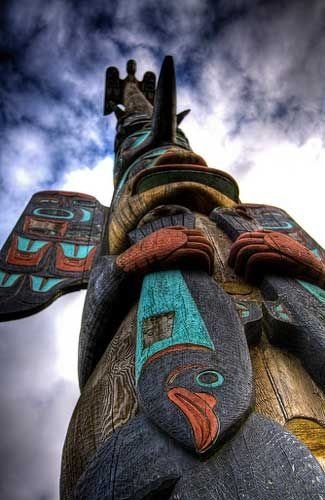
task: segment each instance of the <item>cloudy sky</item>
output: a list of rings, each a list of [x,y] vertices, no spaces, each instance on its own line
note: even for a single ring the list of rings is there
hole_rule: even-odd
[[[138,60],[138,78],[147,70],[157,71],[165,54],[172,54],[175,59],[178,82],[178,112],[189,106],[193,111],[182,124],[195,152],[204,156],[208,164],[231,173],[239,183],[242,201],[268,203],[283,207],[320,243],[325,245],[325,227],[322,216],[325,179],[325,65],[325,5],[323,0],[185,0],[177,2],[173,0],[96,0],[90,1],[65,0],[10,0],[0,8],[0,173],[1,207],[0,239],[3,243],[30,197],[38,190],[57,189],[75,190],[94,195],[104,204],[109,204],[112,191],[112,153],[115,119],[102,117],[105,66],[117,65],[123,77],[127,58]],[[76,363],[79,325],[84,291],[60,299],[48,309],[30,318],[0,325],[0,358],[1,362],[0,413],[0,497],[4,500],[57,500],[61,448],[69,418],[78,396]]]

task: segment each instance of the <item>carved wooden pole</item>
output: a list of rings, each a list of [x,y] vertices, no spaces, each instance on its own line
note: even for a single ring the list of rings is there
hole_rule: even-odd
[[[325,386],[325,251],[290,217],[278,207],[240,203],[237,182],[224,172],[208,167],[203,159],[193,152],[179,125],[189,110],[176,114],[176,84],[173,58],[165,57],[156,89],[154,73],[146,72],[142,81],[137,81],[135,61],[127,62],[127,77],[121,81],[117,68],[107,68],[104,114],[114,112],[117,118],[113,201],[108,211],[92,198],[76,193],[38,193],[33,197],[1,253],[0,277],[4,319],[25,315],[44,307],[59,294],[84,285],[88,285],[79,343],[79,376],[81,395],[71,419],[62,456],[61,500],[252,499],[325,499],[324,449],[325,399],[322,391]]]
[[[114,176],[115,188],[108,225],[109,255],[99,259],[92,272],[84,311],[80,342],[80,378],[82,393],[71,422],[63,455],[62,498],[90,498],[139,499],[320,498],[325,486],[324,472],[311,453],[291,434],[272,420],[260,415],[256,410],[290,427],[303,438],[321,460],[324,455],[324,396],[295,357],[286,351],[282,354],[270,344],[280,345],[295,353],[317,383],[324,388],[324,332],[322,287],[324,278],[323,251],[284,211],[273,207],[239,204],[237,184],[228,174],[207,167],[203,159],[192,152],[186,138],[177,125],[175,76],[172,58],[167,56],[163,64],[153,105],[147,100],[143,82],[136,81],[133,62],[128,64],[129,74],[123,82],[114,68],[109,68],[106,92],[106,111],[114,110],[118,119]],[[112,88],[119,88],[119,96],[113,99]],[[258,398],[254,401],[254,371]],[[262,316],[266,326],[266,336],[262,331]]]

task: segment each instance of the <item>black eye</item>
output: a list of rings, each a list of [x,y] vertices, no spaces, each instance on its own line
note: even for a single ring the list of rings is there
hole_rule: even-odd
[[[200,372],[196,377],[196,381],[200,386],[205,387],[217,387],[222,385],[224,381],[224,377],[218,372],[214,370],[207,370]]]

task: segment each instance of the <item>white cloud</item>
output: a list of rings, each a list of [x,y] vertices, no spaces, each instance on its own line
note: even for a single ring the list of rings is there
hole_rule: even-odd
[[[240,184],[242,201],[272,204],[284,209],[308,232],[323,246],[325,246],[325,230],[323,222],[323,194],[325,182],[325,150],[319,137],[309,139],[301,148],[289,142],[270,144],[268,148],[253,153],[249,158],[253,165],[242,178]]]
[[[20,192],[32,187],[37,187],[43,184],[51,181],[52,173],[50,169],[50,145],[45,134],[33,127],[23,126],[7,131],[6,140],[2,147],[1,159],[3,166],[3,181],[5,192]]]
[[[79,293],[69,294],[64,300],[61,305],[60,312],[57,316],[53,316],[56,334],[55,338],[56,342],[57,357],[56,358],[55,368],[57,375],[76,384],[78,369],[78,349],[79,335],[81,323],[81,314],[85,297],[85,291],[80,291]]]
[[[113,183],[112,179],[113,165],[113,160],[110,156],[98,161],[98,163],[93,167],[81,167],[66,173],[62,181],[57,185],[58,189],[69,191],[74,191],[89,194],[95,196],[104,206],[109,206],[113,191]]]

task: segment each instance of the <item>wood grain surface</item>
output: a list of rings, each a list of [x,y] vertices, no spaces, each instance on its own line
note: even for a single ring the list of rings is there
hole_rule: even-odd
[[[90,458],[103,443],[116,431],[133,417],[137,410],[137,402],[135,393],[134,374],[135,335],[136,327],[136,307],[134,307],[123,322],[111,343],[105,352],[92,375],[83,390],[71,419],[63,451],[60,486],[62,500],[70,500],[75,485]]]

